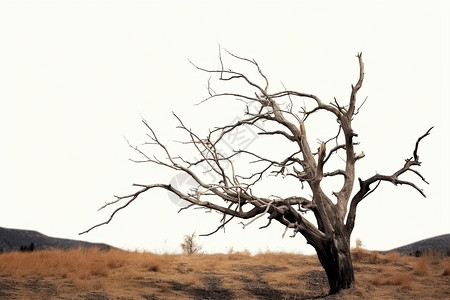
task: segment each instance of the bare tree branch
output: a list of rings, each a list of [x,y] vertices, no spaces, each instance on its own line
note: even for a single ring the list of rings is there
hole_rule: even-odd
[[[425,193],[415,183],[405,180],[398,179],[400,178],[398,177],[409,171],[421,178],[422,181],[428,184],[424,177],[416,170],[411,168],[414,166],[419,166],[422,164],[418,159],[418,149],[420,141],[425,137],[429,135],[433,127],[430,127],[425,134],[421,136],[417,139],[413,153],[413,157],[405,160],[405,164],[398,170],[391,175],[383,175],[377,174],[365,180],[359,179],[360,189],[351,200],[350,208],[346,224],[347,230],[351,232],[353,230],[356,214],[357,205],[365,198],[376,189],[381,181],[389,182],[395,185],[407,185],[411,187],[420,193],[424,197],[426,197]],[[375,183],[377,181],[377,186],[373,189],[369,188],[371,184]]]

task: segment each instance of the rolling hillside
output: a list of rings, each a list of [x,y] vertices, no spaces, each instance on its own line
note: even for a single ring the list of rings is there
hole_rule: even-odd
[[[431,238],[425,239],[409,244],[399,247],[393,249],[385,252],[398,252],[402,254],[413,255],[440,253],[447,254],[445,255],[450,256],[450,234],[443,234],[445,235],[436,236]]]
[[[23,249],[35,250],[52,249],[71,249],[83,247],[83,248],[90,247],[98,247],[102,249],[109,249],[111,246],[99,243],[92,243],[83,241],[50,237],[36,231],[28,230],[12,229],[0,227],[0,252],[6,252],[15,251]],[[34,249],[30,249],[31,246]]]

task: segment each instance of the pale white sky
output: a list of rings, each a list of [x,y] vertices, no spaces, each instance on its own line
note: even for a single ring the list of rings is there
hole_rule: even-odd
[[[447,1],[347,1],[336,4],[326,1],[159,1],[0,1],[0,95],[1,171],[0,226],[36,230],[51,236],[79,239],[79,232],[109,217],[110,210],[96,212],[99,207],[114,197],[133,192],[132,183],[168,182],[175,174],[132,163],[127,159],[135,156],[124,140],[124,136],[137,145],[146,141],[141,116],[147,119],[168,144],[182,137],[170,112],[175,111],[190,127],[206,129],[219,121],[230,122],[242,111],[224,101],[193,107],[206,96],[206,76],[192,67],[187,58],[204,67],[216,67],[218,43],[237,54],[256,59],[276,89],[282,81],[289,89],[313,93],[328,102],[334,98],[348,99],[351,85],[358,77],[357,52],[363,51],[366,75],[358,100],[369,99],[353,124],[366,156],[358,166],[360,177],[366,178],[376,173],[390,173],[398,169],[412,152],[416,138],[433,125],[432,135],[424,139],[419,153],[424,165],[419,169],[431,185],[415,180],[426,191],[426,199],[407,187],[395,187],[386,183],[360,204],[353,239],[360,238],[368,249],[388,249],[421,239],[450,232],[448,184],[449,178],[449,94],[450,13]],[[215,229],[220,216],[191,210],[177,214],[178,208],[163,190],[149,193],[116,216],[112,223],[81,237],[85,240],[102,242],[128,249],[144,249],[158,252],[177,251],[184,235],[194,232],[206,233]],[[244,230],[236,221],[214,236],[197,239],[207,252],[248,249],[252,251],[279,250],[312,253],[312,249],[301,236],[281,239],[284,228],[276,224],[267,229],[257,230],[267,219],[262,218]],[[266,148],[276,153],[278,145],[270,144]]]

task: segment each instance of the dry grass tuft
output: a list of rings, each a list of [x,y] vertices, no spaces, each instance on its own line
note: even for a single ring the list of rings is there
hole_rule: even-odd
[[[371,283],[376,286],[381,285],[385,285],[402,286],[410,288],[413,280],[412,275],[409,273],[384,273],[383,271],[383,273],[375,275],[372,280]]]
[[[396,262],[401,260],[403,256],[398,252],[390,252],[386,254],[385,253],[384,257],[387,261],[392,262]]]
[[[444,263],[444,269],[441,275],[444,276],[450,276],[450,259],[448,258],[447,258]]]
[[[423,276],[428,274],[429,272],[430,266],[429,268],[430,262],[430,258],[427,256],[420,256],[422,257],[418,258],[416,264],[415,262],[414,270],[414,274],[417,275]]]
[[[353,262],[367,263],[370,264],[376,264],[381,262],[381,260],[378,252],[374,251],[371,251],[360,248],[355,248],[357,249],[353,249],[351,253]]]

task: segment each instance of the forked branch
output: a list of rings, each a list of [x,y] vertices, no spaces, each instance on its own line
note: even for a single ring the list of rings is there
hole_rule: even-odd
[[[403,166],[391,175],[386,175],[376,174],[365,180],[359,179],[359,183],[360,189],[354,196],[352,199],[346,225],[347,229],[351,232],[353,230],[356,214],[358,204],[376,189],[382,181],[389,182],[395,185],[406,185],[411,187],[420,193],[424,197],[426,197],[424,191],[411,181],[398,178],[407,172],[410,172],[416,175],[424,182],[428,184],[424,177],[421,173],[412,167],[421,165],[419,158],[418,151],[419,145],[423,138],[429,135],[433,127],[432,127],[417,139],[413,153],[413,157],[407,158]],[[373,183],[376,183],[375,189],[370,187]]]

